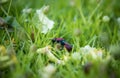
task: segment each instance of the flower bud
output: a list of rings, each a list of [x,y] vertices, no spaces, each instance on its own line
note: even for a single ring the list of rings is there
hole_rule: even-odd
[[[38,50],[35,52],[40,53],[46,54],[45,53],[51,50],[51,46],[45,46],[47,47],[36,49]]]
[[[55,66],[51,65],[53,64],[49,64],[45,67],[44,68],[42,74],[42,78],[51,78],[52,74],[54,74],[56,70]]]
[[[61,60],[60,60],[53,55],[55,54],[52,54],[51,49],[51,47],[50,46],[46,46],[46,47],[38,49],[36,52],[39,53],[44,54],[48,57],[50,61],[60,64],[61,64]]]
[[[32,11],[32,9],[30,8],[26,8],[21,11],[25,14],[30,14]]]
[[[43,9],[43,13],[47,13],[49,10],[50,6],[48,5],[46,6],[44,6]]]
[[[120,17],[118,17],[117,20],[118,24],[120,24]]]
[[[80,53],[79,52],[75,52],[71,54],[71,59],[72,59],[76,61],[81,59]]]
[[[109,22],[110,20],[111,19],[107,16],[103,16],[102,20],[104,21],[102,22]]]

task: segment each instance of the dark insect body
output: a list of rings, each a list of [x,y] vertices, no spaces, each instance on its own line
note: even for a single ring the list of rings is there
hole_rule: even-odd
[[[62,38],[56,38],[52,39],[52,42],[55,43],[55,42],[60,44],[65,47],[68,52],[70,52],[72,49],[72,45],[71,45],[68,43]]]

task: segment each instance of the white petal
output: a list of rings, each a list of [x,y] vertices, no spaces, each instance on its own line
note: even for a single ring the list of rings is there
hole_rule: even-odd
[[[103,16],[102,20],[104,21],[102,22],[109,22],[110,21],[110,17],[108,16]]]
[[[48,31],[49,29],[50,31],[53,27],[54,23],[55,22],[51,20],[44,14],[43,10],[44,12],[45,5],[44,7],[38,10],[36,10],[36,14],[38,15],[39,20],[42,24],[42,33],[46,34]],[[46,7],[47,7],[47,6],[46,5]]]
[[[118,24],[120,24],[120,17],[118,17],[117,20]]]
[[[27,14],[31,13],[32,9],[33,8],[26,8],[21,11],[25,14],[27,13]]]
[[[45,67],[44,68],[42,74],[42,78],[51,78],[52,74],[54,74],[56,70],[55,66],[54,66],[51,64],[50,64]]]
[[[72,52],[71,58],[74,60],[80,60],[81,58],[80,53],[78,52],[74,52],[73,54]]]
[[[81,52],[86,55],[90,55],[91,57],[95,59],[95,58],[99,57],[102,58],[102,52],[103,54],[102,50],[99,50],[95,48],[88,46],[90,45],[85,45],[87,46],[80,48]]]
[[[44,68],[44,72],[47,73],[51,74],[55,72],[56,69],[55,66],[54,66],[51,64],[48,65]]]
[[[41,32],[42,33],[46,34],[48,31],[48,29],[46,25],[43,25]]]

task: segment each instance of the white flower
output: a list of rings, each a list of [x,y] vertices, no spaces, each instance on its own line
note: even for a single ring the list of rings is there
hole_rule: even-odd
[[[80,29],[76,28],[75,30],[74,28],[74,35],[76,36],[80,36],[81,32]]]
[[[48,4],[47,6],[43,6],[43,13],[47,13],[49,10],[50,6]]]
[[[22,11],[23,14],[27,14],[31,13],[32,9],[33,8],[24,8]]]
[[[53,64],[49,64],[44,68],[44,72],[51,74],[55,72],[56,69],[55,66],[51,65]]]
[[[51,49],[51,47],[50,46],[46,46],[46,47],[38,49],[37,50],[36,52],[39,53],[45,54],[49,59],[49,60],[59,64],[63,63],[62,62],[62,61],[58,59],[58,58],[53,55],[55,54],[52,54]]]
[[[71,54],[71,58],[74,60],[76,60],[76,61],[81,59],[80,53],[79,52],[75,52]]]
[[[103,54],[103,51],[101,50],[99,50],[95,48],[89,46],[89,45],[85,45],[87,46],[80,48],[80,49],[82,53],[82,54],[90,56],[94,59],[98,58],[102,58]]]
[[[104,21],[102,22],[109,22],[110,20],[109,16],[103,16],[102,20]]]
[[[80,48],[82,52],[88,53],[89,52],[94,50],[94,48],[93,48],[88,45],[84,46],[86,47],[82,47]]]
[[[65,62],[69,60],[69,56],[65,55],[64,54],[63,59]]]
[[[42,78],[51,78],[52,74],[54,74],[56,70],[55,66],[51,65],[53,64],[49,64],[45,67],[44,68],[42,74]]]
[[[118,17],[117,20],[118,24],[120,24],[120,17]]]
[[[96,53],[97,56],[102,58],[103,55],[103,51],[102,50],[98,50]]]
[[[51,46],[47,46],[42,48],[37,49],[37,51],[35,52],[39,53],[43,53],[44,54],[50,51],[51,51]]]
[[[75,0],[70,0],[69,2],[70,6],[73,6],[71,7],[75,6]]]
[[[40,8],[42,9],[36,10],[36,14],[38,15],[39,20],[42,24],[42,28],[41,33],[47,34],[46,33],[53,28],[54,22],[55,21],[50,20],[44,13],[46,9],[46,7],[49,7],[47,6],[43,6],[45,7]]]

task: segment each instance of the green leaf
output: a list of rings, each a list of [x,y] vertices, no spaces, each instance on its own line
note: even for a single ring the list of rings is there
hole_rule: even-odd
[[[9,27],[12,28],[10,27],[16,28],[20,27],[20,25],[17,21],[15,17],[9,16],[8,15],[5,19],[5,20],[8,24],[9,26],[7,27]]]

